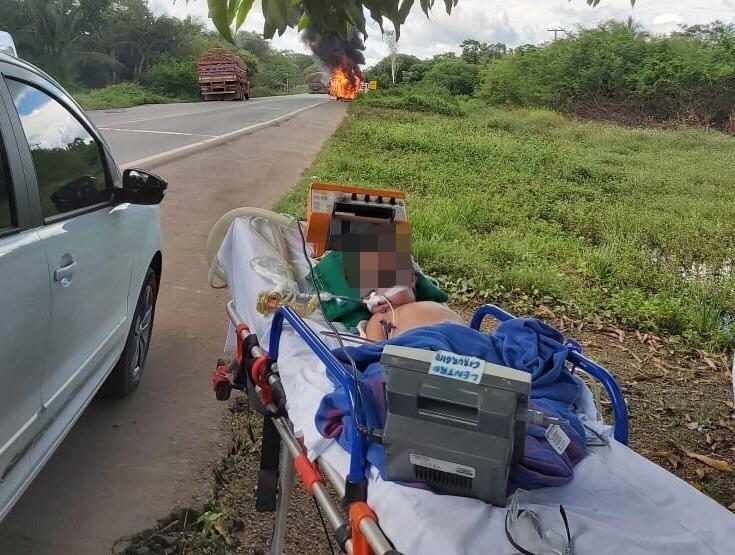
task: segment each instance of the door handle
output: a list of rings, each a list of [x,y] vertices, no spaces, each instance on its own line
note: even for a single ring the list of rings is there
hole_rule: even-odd
[[[77,264],[75,260],[72,259],[72,261],[65,265],[58,268],[54,271],[54,280],[58,282],[62,282],[70,280],[73,275],[74,270]]]

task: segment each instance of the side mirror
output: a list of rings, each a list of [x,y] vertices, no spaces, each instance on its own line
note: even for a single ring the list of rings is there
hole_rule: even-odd
[[[123,185],[121,189],[115,189],[113,195],[113,200],[115,204],[126,203],[145,205],[155,205],[160,203],[164,196],[167,186],[166,180],[159,176],[142,170],[132,169],[126,169],[123,173]]]

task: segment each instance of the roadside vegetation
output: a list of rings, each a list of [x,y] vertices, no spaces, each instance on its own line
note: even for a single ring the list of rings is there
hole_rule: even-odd
[[[99,89],[93,89],[82,92],[72,93],[74,97],[85,110],[120,108],[145,104],[153,104],[175,102],[175,98],[163,95],[144,88],[136,83],[118,83]]]
[[[394,187],[408,191],[414,230],[414,250],[419,261],[463,302],[503,302],[525,312],[542,304],[586,322],[604,318],[635,330],[665,333],[684,343],[719,351],[735,345],[735,278],[731,270],[735,241],[735,191],[731,185],[735,164],[734,140],[726,134],[704,130],[656,130],[628,129],[605,123],[583,123],[543,108],[495,108],[473,100],[453,100],[422,87],[369,95],[354,104],[348,121],[330,141],[300,187],[279,204],[280,210],[301,211],[305,185],[314,179]]]
[[[153,15],[145,0],[0,0],[0,29],[10,32],[16,42],[20,56],[44,70],[70,90],[84,108],[117,108],[153,102],[191,101],[199,99],[196,61],[206,50],[216,47],[230,48],[250,66],[254,97],[306,92],[307,76],[319,70],[309,55],[274,49],[257,33],[241,31],[234,36],[235,45],[228,43],[215,32],[207,30],[203,21]]]

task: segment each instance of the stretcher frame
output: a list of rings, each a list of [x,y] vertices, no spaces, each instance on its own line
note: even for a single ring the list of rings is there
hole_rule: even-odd
[[[365,478],[367,467],[366,455],[369,438],[353,425],[352,430],[349,473],[346,480],[321,456],[313,463],[308,460],[305,448],[296,436],[285,409],[285,393],[282,409],[272,402],[270,389],[282,391],[277,366],[280,340],[284,325],[289,324],[325,365],[330,376],[341,385],[350,398],[351,405],[355,406],[355,395],[362,395],[359,384],[356,392],[353,378],[331,352],[329,348],[296,312],[289,307],[281,307],[275,312],[271,327],[269,349],[267,353],[255,342],[248,353],[243,353],[243,345],[248,345],[253,336],[236,311],[233,300],[227,304],[227,313],[237,332],[238,358],[241,363],[248,355],[261,370],[268,368],[267,372],[254,373],[254,389],[260,396],[282,443],[279,456],[279,469],[275,516],[269,555],[282,555],[285,543],[286,522],[289,505],[297,474],[333,530],[337,544],[343,552],[352,555],[400,555],[380,527],[377,518],[367,505],[367,486]],[[611,374],[604,367],[582,355],[581,345],[573,340],[567,340],[567,360],[572,372],[581,371],[602,384],[612,403],[614,438],[621,443],[628,444],[628,416],[623,393]],[[513,319],[513,315],[494,305],[488,304],[479,307],[472,316],[470,327],[478,331],[485,317],[491,316],[502,322]],[[349,521],[343,517],[343,513],[330,496],[325,486],[324,476],[348,506]],[[360,499],[350,495],[350,485],[364,484],[364,495]]]

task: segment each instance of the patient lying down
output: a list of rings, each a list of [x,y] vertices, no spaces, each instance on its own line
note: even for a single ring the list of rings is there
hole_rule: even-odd
[[[445,305],[432,301],[415,301],[383,311],[374,313],[368,321],[365,327],[365,333],[367,338],[374,341],[380,341],[392,338],[404,332],[414,328],[446,322],[464,323],[459,315]]]
[[[410,236],[403,235],[391,225],[376,226],[377,238],[364,235],[352,237],[352,241],[343,241],[349,247],[342,252],[342,265],[347,283],[352,290],[358,290],[373,314],[362,327],[365,337],[376,342],[389,339],[411,329],[446,322],[464,323],[459,315],[442,303],[429,300],[416,300],[417,276],[422,277],[410,254]]]

